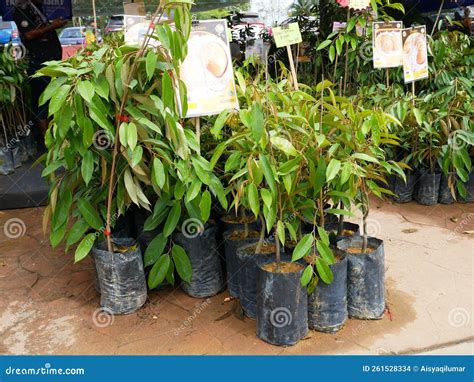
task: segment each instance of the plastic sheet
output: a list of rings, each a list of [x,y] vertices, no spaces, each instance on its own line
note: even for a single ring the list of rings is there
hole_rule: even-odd
[[[368,237],[368,246],[371,252],[363,254],[351,254],[345,251],[349,248],[362,248],[362,237],[353,237],[344,239],[338,242],[337,246],[341,251],[345,252],[348,260],[348,288],[347,292],[348,302],[348,313],[350,317],[361,319],[380,319],[385,311],[385,287],[384,282],[385,278],[384,247],[383,241],[372,237]]]
[[[114,238],[113,241],[116,245],[127,247],[136,247],[132,250],[124,253],[112,253],[107,251],[107,243],[103,242],[93,247],[94,262],[96,266],[100,289],[101,297],[101,307],[107,312],[111,314],[125,314],[134,312],[144,304],[147,298],[147,288],[143,264],[142,255],[139,247],[133,239],[122,239]]]
[[[418,203],[424,205],[436,205],[438,202],[439,193],[441,177],[441,174],[432,174],[427,172],[421,175],[418,181],[417,185],[417,189],[415,193],[415,198]]]
[[[220,260],[216,236],[217,232],[217,226],[212,226],[207,228],[199,235],[195,237],[188,237],[181,233],[175,234],[174,237],[175,242],[183,247],[187,253],[191,262],[192,268],[192,278],[190,283],[183,282],[182,287],[185,292],[192,297],[201,298],[210,297],[220,292],[224,289],[224,281],[223,272]]]

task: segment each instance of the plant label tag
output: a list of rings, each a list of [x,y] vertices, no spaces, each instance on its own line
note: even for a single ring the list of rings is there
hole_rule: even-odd
[[[403,24],[400,20],[395,22],[373,22],[373,56],[374,68],[392,68],[402,66],[403,60],[403,51],[402,32]]]
[[[302,42],[302,37],[298,23],[292,23],[287,25],[279,27],[273,28],[273,35],[277,48],[288,46],[295,44],[298,44]]]
[[[427,40],[426,33],[426,27],[423,26],[405,29],[402,30],[403,48],[403,67],[405,83],[409,83],[429,77],[428,67]]]

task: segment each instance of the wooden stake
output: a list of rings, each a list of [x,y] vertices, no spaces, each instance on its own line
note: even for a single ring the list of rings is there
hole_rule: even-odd
[[[92,0],[93,14],[94,26],[94,30],[95,40],[98,44],[98,40],[97,27],[98,29],[97,21],[96,4],[95,0]]]
[[[390,86],[390,75],[389,68],[386,68],[386,85],[388,89]]]
[[[201,130],[200,121],[200,117],[195,117],[194,119],[196,131],[196,135],[200,148],[201,140]]]
[[[415,106],[415,96],[416,98],[415,89],[415,81],[412,81],[412,93],[413,99],[412,97],[413,106]]]
[[[286,48],[287,48],[287,51],[289,59],[290,67],[293,79],[295,90],[299,91],[299,88],[297,76],[294,63],[293,56],[291,49],[291,46],[288,45]]]
[[[348,42],[346,41],[345,60],[344,79],[344,85],[343,90],[345,96],[346,94],[347,83],[348,73],[348,53],[349,49]],[[350,6],[348,6],[347,17],[347,24],[349,23],[350,19]]]

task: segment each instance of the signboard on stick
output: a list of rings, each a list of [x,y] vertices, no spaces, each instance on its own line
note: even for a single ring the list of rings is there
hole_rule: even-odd
[[[193,23],[192,29],[188,42],[188,54],[181,67],[180,78],[186,85],[187,89],[188,111],[186,116],[187,118],[218,114],[225,110],[239,109],[239,107],[233,72],[232,60],[227,32],[227,20],[207,20]]]
[[[302,37],[298,23],[289,23],[291,24],[280,26],[282,27],[276,27],[272,30],[275,41],[277,48],[298,44],[302,42]]]
[[[402,31],[403,23],[398,21],[396,22],[373,22],[373,56],[374,68],[392,68],[401,66],[403,63],[403,52]]]
[[[428,78],[429,74],[428,69],[427,41],[426,32],[426,26],[416,27],[402,30],[403,48],[403,66],[405,83],[409,83]]]

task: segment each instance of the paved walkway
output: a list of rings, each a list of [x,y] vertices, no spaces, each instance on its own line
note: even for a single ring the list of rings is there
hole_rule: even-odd
[[[474,205],[458,204],[447,206],[423,207],[415,204],[399,205],[374,201],[369,226],[372,234],[385,240],[388,300],[390,309],[382,321],[364,321],[350,320],[339,333],[332,335],[312,332],[296,346],[285,348],[268,345],[255,337],[255,320],[239,319],[233,312],[233,302],[226,301],[227,291],[210,299],[194,299],[187,296],[178,288],[151,292],[147,304],[135,314],[113,317],[101,315],[97,309],[99,298],[92,285],[92,269],[89,259],[74,266],[72,254],[64,254],[63,249],[53,251],[43,236],[41,227],[42,209],[15,210],[0,212],[0,353],[29,354],[420,354],[472,354],[474,341],[473,324],[473,273],[474,233]],[[4,234],[10,228],[9,237]]]

